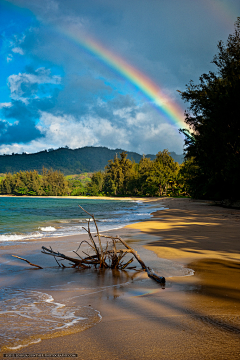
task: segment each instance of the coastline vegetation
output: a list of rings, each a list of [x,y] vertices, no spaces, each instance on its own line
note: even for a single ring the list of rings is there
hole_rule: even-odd
[[[79,196],[83,195],[96,196],[188,196],[187,189],[185,182],[185,165],[180,165],[174,161],[166,149],[155,156],[157,157],[153,160],[143,156],[138,164],[127,158],[127,153],[123,151],[120,155],[120,158],[116,155],[115,159],[109,161],[104,171],[99,171],[92,173],[91,178],[89,173],[65,176],[59,171],[48,170],[43,168],[41,175],[36,170],[32,171],[21,171],[14,174],[7,173],[0,183],[0,195],[31,196]]]
[[[25,195],[32,196],[60,196],[65,195],[68,191],[68,183],[63,174],[59,171],[47,170],[44,167],[40,175],[36,170],[32,171],[21,171],[15,174],[8,173],[5,177],[0,184],[0,194],[5,195],[12,195],[21,196]]]
[[[119,159],[117,155],[114,160],[110,160],[103,173],[101,171],[93,173],[91,180],[87,185],[87,192],[91,195],[124,196],[187,196],[187,189],[184,180],[184,167],[175,162],[167,150],[159,152],[154,160],[152,160],[143,156],[139,163],[129,160],[126,152],[122,152]]]

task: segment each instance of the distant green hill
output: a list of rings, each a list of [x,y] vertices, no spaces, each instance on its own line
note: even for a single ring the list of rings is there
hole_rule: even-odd
[[[85,172],[93,172],[101,170],[108,164],[108,160],[113,159],[117,154],[119,155],[124,150],[120,149],[111,150],[105,147],[85,147],[77,149],[61,148],[55,150],[46,150],[41,152],[30,154],[26,154],[0,155],[0,173],[15,173],[19,171],[36,170],[41,172],[43,166],[48,169],[58,170],[62,172],[66,175],[73,174],[79,174]],[[127,152],[129,159],[139,162],[142,156],[140,154],[133,152]],[[174,152],[170,152],[170,154],[176,162],[183,163],[183,155],[178,155]],[[151,159],[155,159],[155,155],[145,155]]]

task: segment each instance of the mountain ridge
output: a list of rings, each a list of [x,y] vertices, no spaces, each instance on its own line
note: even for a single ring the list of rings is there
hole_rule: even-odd
[[[61,171],[64,175],[77,174],[85,172],[93,172],[101,170],[108,164],[108,160],[114,159],[117,153],[118,157],[123,150],[124,149],[109,149],[106,147],[97,147],[88,146],[76,149],[71,149],[67,147],[63,147],[55,150],[53,149],[45,150],[40,152],[28,154],[24,153],[20,154],[4,155],[0,155],[0,173],[15,173],[21,171],[36,170],[41,173],[43,167],[50,169]],[[143,156],[135,152],[126,151],[130,160],[133,160],[138,163]],[[170,154],[176,162],[182,163],[184,159],[184,155],[178,155],[174,152],[170,152]],[[153,160],[156,155],[148,154],[144,156]]]

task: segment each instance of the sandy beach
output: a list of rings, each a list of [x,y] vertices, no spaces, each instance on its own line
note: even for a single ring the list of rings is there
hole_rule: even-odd
[[[165,198],[151,200],[160,207],[165,206],[165,210],[155,211],[151,219],[131,225],[117,231],[119,235],[138,251],[148,266],[153,267],[161,260],[162,271],[167,280],[164,288],[147,277],[145,273],[140,273],[134,278],[134,272],[93,273],[77,271],[72,269],[60,269],[54,265],[54,258],[41,254],[40,249],[45,243],[64,252],[75,249],[79,239],[75,236],[48,240],[32,241],[27,244],[20,244],[13,248],[8,246],[0,247],[1,255],[7,265],[15,264],[16,271],[10,271],[7,276],[1,277],[2,286],[24,288],[31,284],[35,283],[41,291],[45,291],[54,298],[54,301],[89,310],[90,323],[78,330],[70,329],[58,333],[56,337],[46,335],[40,342],[16,349],[3,349],[1,355],[16,356],[43,354],[42,359],[64,354],[69,357],[77,354],[78,359],[170,359],[215,359],[240,359],[240,210],[223,208],[206,201],[196,201],[189,199],[179,199]],[[37,270],[18,260],[11,259],[12,253],[26,258],[36,264],[43,266],[44,270]],[[79,294],[78,284],[86,288],[98,290]],[[184,276],[180,269],[194,269],[194,275]],[[168,269],[175,269],[174,276],[168,276]],[[109,232],[116,235],[116,231]]]

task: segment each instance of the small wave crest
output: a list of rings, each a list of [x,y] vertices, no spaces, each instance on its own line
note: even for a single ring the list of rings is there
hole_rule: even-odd
[[[43,236],[42,235],[40,232],[35,232],[37,233],[25,234],[6,234],[0,235],[0,242],[11,241],[28,240],[35,238],[39,238]]]
[[[51,232],[56,231],[56,228],[52,226],[48,226],[46,227],[39,227],[39,231],[40,230],[44,232]]]

